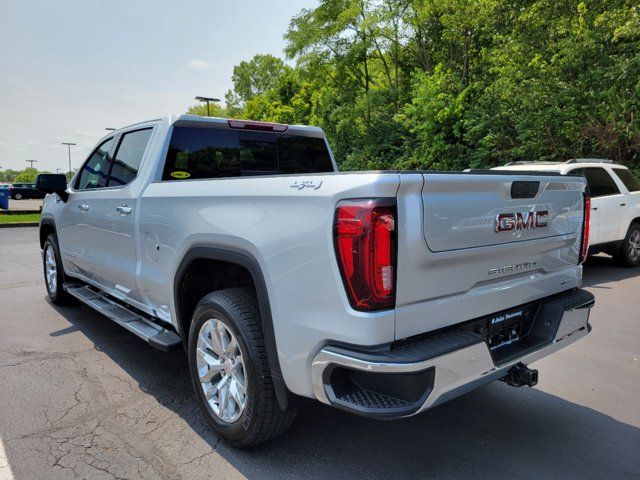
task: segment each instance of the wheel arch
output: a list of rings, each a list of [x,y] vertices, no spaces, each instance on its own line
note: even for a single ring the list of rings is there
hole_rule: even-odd
[[[264,276],[259,263],[255,257],[247,251],[230,247],[205,244],[198,244],[191,247],[182,258],[174,276],[173,292],[175,307],[177,328],[186,350],[188,335],[188,327],[192,318],[186,318],[188,314],[183,303],[181,286],[190,267],[200,260],[210,260],[235,265],[244,269],[249,273],[255,289],[260,313],[261,324],[267,353],[267,357],[278,402],[284,411],[288,406],[291,395],[284,382],[279,361],[269,297]]]
[[[53,234],[58,238],[56,226],[54,220],[49,218],[45,218],[41,220],[39,228],[39,236],[40,248],[42,249],[48,235]]]

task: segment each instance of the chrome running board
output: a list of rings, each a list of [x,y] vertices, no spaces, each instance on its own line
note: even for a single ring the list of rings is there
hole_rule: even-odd
[[[181,343],[180,337],[174,332],[164,328],[153,321],[151,317],[147,316],[141,312],[129,308],[116,300],[109,297],[105,293],[86,285],[73,283],[65,283],[64,288],[68,293],[83,303],[92,308],[147,342],[152,346],[164,351],[168,351],[179,347]]]

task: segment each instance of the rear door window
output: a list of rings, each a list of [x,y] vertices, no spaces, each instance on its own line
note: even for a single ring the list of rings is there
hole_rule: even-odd
[[[634,176],[632,172],[626,169],[614,168],[613,170],[615,174],[623,183],[627,189],[631,192],[640,191],[640,183],[636,177]]]
[[[175,127],[172,135],[163,173],[163,180],[199,179],[281,174],[333,172],[333,165],[324,139],[277,133],[190,127]]]
[[[591,197],[597,197],[611,195],[620,193],[620,192],[615,182],[608,172],[602,168],[596,167],[594,168],[583,168],[584,174],[587,181],[588,191]]]

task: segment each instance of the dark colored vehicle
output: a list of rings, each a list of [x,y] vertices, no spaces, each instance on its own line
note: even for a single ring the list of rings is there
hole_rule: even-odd
[[[15,200],[30,199],[44,199],[45,194],[37,189],[35,183],[13,183],[9,188],[9,192],[10,198]]]

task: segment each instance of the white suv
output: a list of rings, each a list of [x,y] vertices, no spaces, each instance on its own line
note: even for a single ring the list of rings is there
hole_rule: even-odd
[[[602,252],[610,254],[623,265],[636,266],[640,264],[640,183],[626,167],[614,163],[610,160],[598,159],[573,159],[563,163],[547,162],[512,162],[494,170],[507,170],[541,172],[557,172],[563,175],[580,175],[586,178],[588,185],[588,192],[591,197],[591,218],[589,240],[590,254]]]

